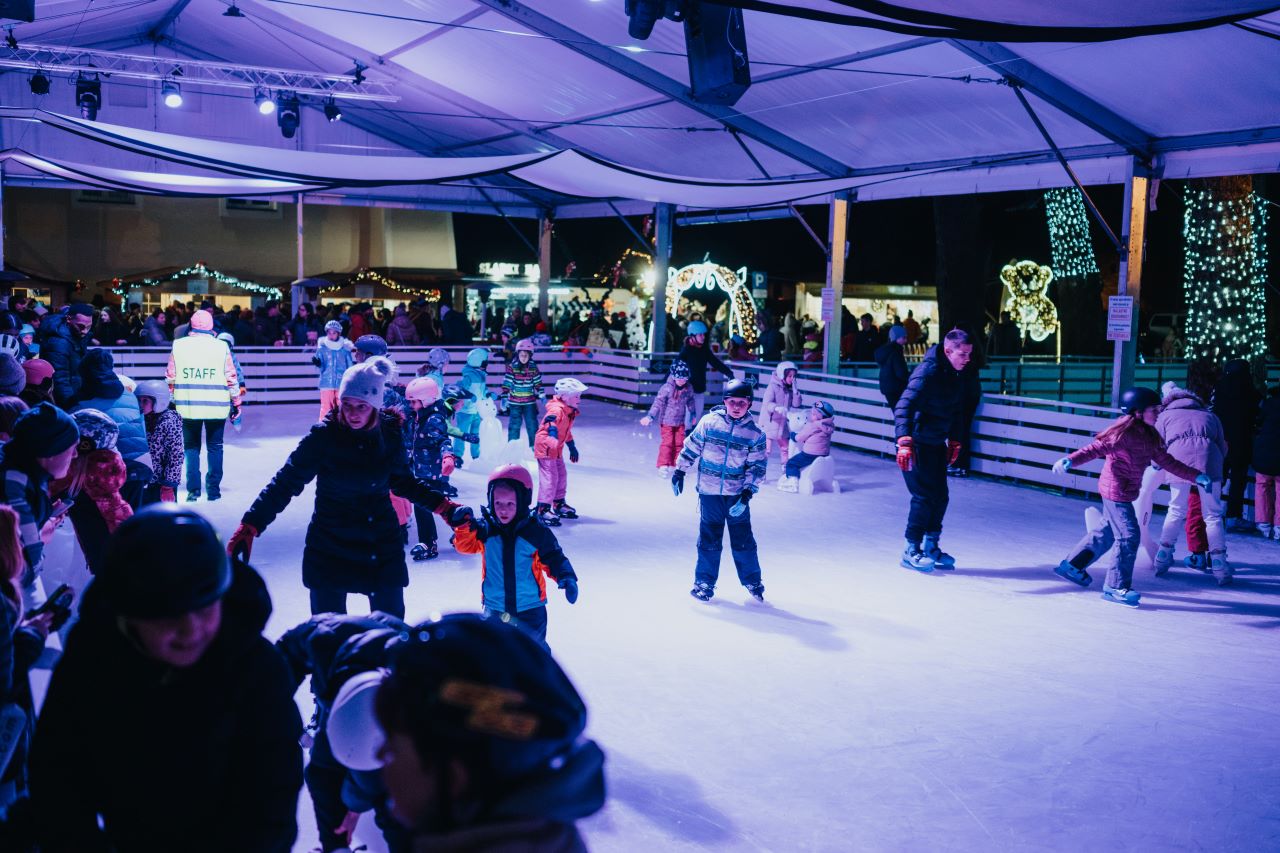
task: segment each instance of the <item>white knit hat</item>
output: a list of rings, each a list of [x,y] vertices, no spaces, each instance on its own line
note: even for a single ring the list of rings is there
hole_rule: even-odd
[[[379,356],[374,356],[361,363],[353,365],[344,372],[340,386],[339,399],[354,398],[364,401],[375,409],[382,409],[386,383],[395,374],[395,366],[389,359]]]

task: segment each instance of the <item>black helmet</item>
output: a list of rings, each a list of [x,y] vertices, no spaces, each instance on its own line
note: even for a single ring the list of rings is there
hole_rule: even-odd
[[[1120,408],[1123,413],[1133,415],[1149,407],[1159,405],[1161,401],[1160,397],[1154,390],[1140,386],[1127,389],[1122,393],[1120,400]]]
[[[129,618],[173,618],[204,608],[224,596],[231,584],[232,574],[225,549],[212,525],[195,511],[174,503],[162,502],[146,506],[121,524],[107,542],[103,564],[96,577],[116,613]]]
[[[411,627],[406,639],[390,648],[390,670],[377,699],[377,716],[383,727],[408,734],[424,758],[457,757],[486,785],[508,781],[557,768],[585,729],[586,708],[579,694],[546,648],[528,632],[508,622],[504,616],[458,613]]]
[[[731,379],[724,385],[724,398],[740,398],[751,399],[754,395],[754,390],[753,386],[744,380],[738,379]]]
[[[369,356],[383,356],[387,354],[388,348],[386,341],[380,336],[373,334],[367,334],[358,338],[355,342],[355,349],[365,353]]]

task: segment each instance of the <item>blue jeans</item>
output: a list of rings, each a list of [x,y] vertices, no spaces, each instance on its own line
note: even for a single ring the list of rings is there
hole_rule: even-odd
[[[460,412],[456,415],[455,422],[458,429],[465,434],[475,434],[479,432],[480,416],[475,413],[466,413]],[[453,444],[453,454],[461,460],[466,443],[460,438],[455,438]],[[480,454],[480,448],[478,443],[470,445],[472,459],[478,458]]]
[[[508,441],[520,438],[521,426],[522,421],[527,432],[529,447],[534,446],[538,423],[538,406],[536,402],[529,404],[511,404],[509,408]]]
[[[725,527],[727,523],[732,554],[739,580],[744,586],[760,582],[761,574],[756,543],[752,532],[750,518],[750,506],[738,517],[729,516],[729,509],[737,503],[737,496],[699,495],[701,520],[697,548],[698,557],[694,581],[714,586],[718,579]]]
[[[801,471],[810,465],[820,456],[803,452],[799,452],[788,458],[785,468],[785,473],[787,477],[798,477]]]
[[[1107,586],[1118,589],[1131,589],[1133,568],[1140,541],[1140,529],[1133,503],[1120,503],[1103,499],[1103,523],[1100,529],[1090,530],[1072,551],[1069,561],[1078,568],[1085,569],[1108,551],[1114,543],[1118,542],[1118,553],[1115,566],[1109,570],[1105,582]]]
[[[197,495],[201,494],[201,479],[200,458],[202,431],[207,443],[207,452],[209,469],[206,480],[207,494],[210,498],[218,497],[223,476],[223,440],[226,423],[225,419],[212,420],[186,419],[183,423],[183,436],[186,476],[186,488],[188,492]]]

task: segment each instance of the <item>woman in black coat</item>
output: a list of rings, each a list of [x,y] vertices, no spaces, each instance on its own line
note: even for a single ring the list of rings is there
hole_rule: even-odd
[[[314,425],[244,516],[228,547],[248,551],[252,542],[314,478],[317,482],[315,507],[306,536],[302,562],[303,583],[310,591],[312,613],[345,613],[348,593],[369,595],[372,609],[404,618],[403,588],[408,585],[402,530],[390,497],[392,493],[429,508],[453,526],[465,522],[471,513],[412,476],[397,417],[380,413],[385,383],[393,368],[386,358],[374,357],[345,371],[339,391],[339,406],[321,423]]]

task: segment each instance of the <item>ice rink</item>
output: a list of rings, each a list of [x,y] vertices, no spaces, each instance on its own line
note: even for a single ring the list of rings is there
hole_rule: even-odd
[[[1060,581],[1051,570],[1083,532],[1085,501],[983,480],[954,481],[944,545],[957,558],[958,572],[923,575],[898,567],[907,494],[892,460],[835,451],[843,493],[807,497],[777,492],[775,457],[768,484],[751,506],[770,605],[755,604],[737,583],[727,545],[716,600],[705,605],[690,598],[698,508],[691,488],[678,500],[654,471],[658,429],[638,426],[639,412],[588,400],[574,431],[583,462],[570,468],[568,499],[583,516],[556,531],[581,580],[581,599],[570,607],[557,590],[550,593],[548,642],[589,703],[590,732],[608,755],[609,805],[582,826],[591,847],[603,851],[747,850],[1280,850],[1280,544],[1237,534],[1228,540],[1237,584],[1220,590],[1210,576],[1178,567],[1165,580],[1137,570],[1142,607],[1134,610],[1100,601],[1100,570],[1090,591]],[[313,406],[247,408],[243,434],[229,432],[222,501],[196,504],[227,535],[315,416]],[[313,493],[309,488],[256,543],[253,563],[265,576],[275,601],[271,638],[310,616],[298,565]],[[408,619],[479,607],[480,564],[449,549],[445,536],[438,561],[410,565]],[[454,477],[463,503],[482,502],[483,476],[468,468]],[[303,794],[298,851],[315,846],[314,820]],[[358,841],[382,849],[375,829],[365,821]],[[368,609],[365,598],[351,597],[352,610]],[[309,717],[309,693],[298,694]]]

